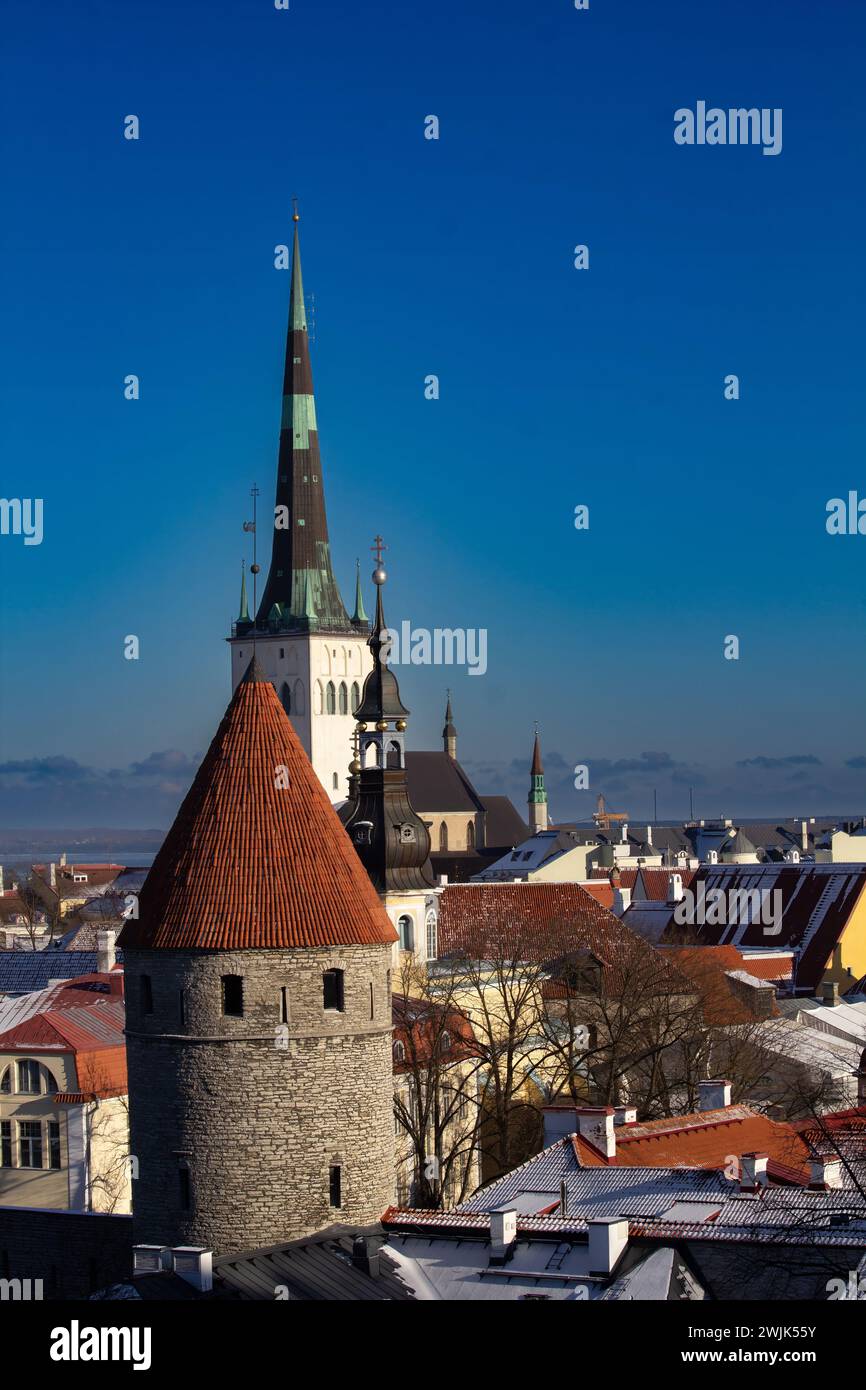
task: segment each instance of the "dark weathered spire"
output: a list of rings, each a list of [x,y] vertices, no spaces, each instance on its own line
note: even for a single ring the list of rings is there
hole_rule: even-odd
[[[452,758],[456,759],[456,750],[457,732],[453,722],[453,715],[451,701],[451,693],[448,689],[445,719],[445,725],[443,729],[443,741],[444,751]]]
[[[355,607],[351,620],[354,626],[366,628],[369,626],[369,620],[365,610],[360,575],[360,559],[356,560],[356,584]]]
[[[290,302],[284,380],[271,565],[257,615],[259,626],[278,631],[352,632],[352,624],[343,605],[331,563],[302,278],[297,212],[295,216]]]
[[[381,893],[425,890],[434,886],[435,878],[429,857],[430,833],[411,805],[406,775],[405,733],[409,711],[402,705],[397,680],[387,665],[388,633],[383,613],[382,589],[387,577],[381,563],[381,548],[378,537],[379,562],[372,578],[377,587],[376,615],[369,643],[375,665],[365,681],[361,702],[355,713],[360,749],[359,767],[353,773],[352,791],[357,787],[353,810],[345,827],[375,887]]]
[[[242,565],[242,578],[241,591],[238,621],[248,623],[250,620],[246,589],[246,573],[245,564]]]
[[[544,771],[542,762],[539,737],[536,729],[534,744],[531,771],[531,777],[543,776]]]

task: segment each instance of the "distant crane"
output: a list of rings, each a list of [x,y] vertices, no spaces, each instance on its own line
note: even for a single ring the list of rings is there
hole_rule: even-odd
[[[599,829],[606,830],[610,829],[613,822],[627,822],[629,818],[628,813],[621,813],[608,810],[605,801],[603,794],[599,794],[597,801],[597,809],[592,818]]]

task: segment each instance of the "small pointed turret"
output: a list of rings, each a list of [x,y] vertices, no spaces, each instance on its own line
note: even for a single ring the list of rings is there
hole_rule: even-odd
[[[531,781],[528,799],[530,828],[535,832],[548,829],[548,805],[538,731],[536,727],[531,768]]]
[[[369,628],[369,620],[365,610],[360,577],[360,560],[356,559],[356,585],[355,606],[351,621],[355,627]]]
[[[449,757],[456,760],[457,746],[457,732],[453,722],[453,716],[450,691],[448,689],[445,718],[445,725],[443,729],[443,742],[444,750]]]
[[[242,562],[242,579],[238,622],[249,622],[250,618],[248,606],[246,587],[246,576],[245,562]]]

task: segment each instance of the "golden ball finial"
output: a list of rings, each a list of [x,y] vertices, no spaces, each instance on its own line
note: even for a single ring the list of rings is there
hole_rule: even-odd
[[[293,222],[298,223],[300,219],[299,218],[299,214],[295,211],[292,218]]]

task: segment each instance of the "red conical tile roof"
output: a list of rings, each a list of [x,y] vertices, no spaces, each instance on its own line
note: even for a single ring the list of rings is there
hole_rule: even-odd
[[[395,932],[272,687],[253,662],[235,692],[203,762],[148,875],[140,895],[138,919],[126,922],[118,944],[125,948],[224,949],[389,944],[396,940]]]

